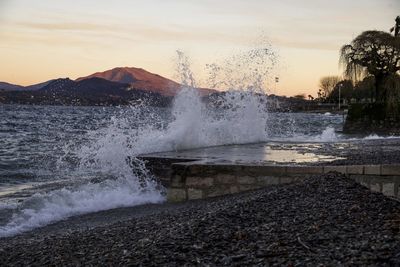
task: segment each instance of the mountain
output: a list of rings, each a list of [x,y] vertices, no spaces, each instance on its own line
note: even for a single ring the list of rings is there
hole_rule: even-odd
[[[28,86],[24,86],[12,84],[4,82],[0,82],[0,90],[9,91],[33,91],[38,90],[53,81],[54,80],[50,80],[45,82],[44,82]]]
[[[108,95],[117,95],[121,97],[129,95],[129,85],[121,83],[109,81],[101,78],[90,78],[79,81],[75,81],[68,78],[62,79],[58,79],[54,80],[39,90],[40,92],[61,95],[89,96]]]
[[[14,104],[12,103],[23,104],[52,105],[78,105],[93,106],[100,105],[104,106],[115,105],[126,105],[140,103],[144,103],[148,105],[164,107],[170,105],[172,101],[172,97],[163,96],[157,93],[136,89],[132,89],[130,84],[114,82],[100,78],[95,77],[77,81],[67,78],[62,78],[53,80],[43,87],[34,91],[6,91],[0,92],[0,103]]]
[[[24,90],[30,91],[33,91],[38,90],[42,88],[55,80],[56,79],[54,79],[44,82],[28,86],[26,86],[25,85]]]
[[[131,84],[127,83],[116,82],[96,77],[79,80],[72,80],[68,78],[64,78],[56,79],[46,82],[44,86],[38,89],[12,91],[0,90],[0,103],[9,104],[53,105],[103,106],[132,105],[142,104],[151,106],[162,107],[170,106],[173,100],[173,96],[167,96],[147,90],[141,90],[133,88]],[[269,95],[267,108],[272,112],[279,111],[284,112],[290,110],[294,111],[315,110],[319,109],[317,102],[291,98]],[[224,99],[229,98],[229,93],[218,91],[202,97],[202,99],[209,107],[224,108]],[[262,104],[267,102],[266,95],[262,94],[258,94],[258,98]],[[9,84],[5,84],[9,88],[13,89],[17,88]]]
[[[48,105],[125,105],[139,103],[156,106],[167,106],[171,104],[173,97],[183,88],[180,84],[156,74],[151,73],[143,69],[126,67],[124,68],[116,68],[102,72],[98,72],[91,75],[73,80],[66,78],[55,79],[29,86],[24,86],[14,85],[7,83],[0,83],[0,103],[8,103]],[[206,96],[217,91],[209,89],[199,88],[198,90],[201,96]]]
[[[95,77],[105,79],[110,81],[128,84],[134,89],[144,90],[160,94],[164,96],[174,96],[180,91],[182,86],[174,81],[161,76],[157,74],[151,73],[145,70],[140,68],[126,67],[120,67],[102,72],[98,72],[85,77],[81,77],[76,80],[81,82],[82,80]],[[208,95],[216,90],[200,88],[199,92],[201,96]]]
[[[0,90],[11,91],[15,91],[24,90],[24,86],[17,85],[4,82],[0,82]]]

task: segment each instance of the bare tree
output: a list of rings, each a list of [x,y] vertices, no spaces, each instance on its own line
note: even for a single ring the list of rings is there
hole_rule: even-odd
[[[332,91],[340,80],[341,79],[337,76],[325,76],[320,79],[319,88],[319,96],[320,94],[322,98],[324,98],[328,97],[331,93]]]

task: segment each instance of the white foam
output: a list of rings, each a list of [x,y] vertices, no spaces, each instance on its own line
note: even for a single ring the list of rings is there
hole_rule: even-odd
[[[388,139],[393,139],[400,138],[400,136],[380,136],[376,134],[372,134],[368,136],[367,136],[364,138],[362,139],[367,140],[373,140]]]
[[[44,194],[36,194],[24,203],[22,211],[18,213],[4,226],[0,226],[0,237],[9,236],[38,227],[75,215],[121,207],[131,206],[149,203],[158,203],[163,201],[164,199],[160,192],[151,186],[149,186],[144,190],[139,190],[136,183],[129,180],[120,179],[115,181],[106,181],[102,183],[94,184],[87,184],[74,189],[63,189],[57,190]]]
[[[313,141],[322,142],[334,142],[338,140],[339,139],[337,133],[336,133],[334,128],[332,127],[327,127],[327,128],[323,130],[323,132],[319,135],[316,136],[312,138]]]

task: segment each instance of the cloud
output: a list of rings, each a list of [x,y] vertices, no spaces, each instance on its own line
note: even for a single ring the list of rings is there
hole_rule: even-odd
[[[18,22],[9,22],[9,26],[2,28],[7,30],[2,33],[3,38],[9,41],[31,42],[42,43],[51,45],[67,41],[70,45],[78,45],[81,43],[91,43],[96,42],[100,39],[104,39],[104,41],[109,43],[116,40],[127,42],[142,42],[146,43],[163,42],[206,42],[211,43],[215,42],[234,43],[244,43],[242,36],[222,29],[211,29],[205,26],[161,25],[154,25],[142,22],[132,22],[123,24],[113,23],[108,24],[100,23],[76,22],[34,22],[20,21]]]
[[[113,31],[119,29],[115,26],[111,25],[103,25],[91,23],[79,22],[60,22],[62,23],[56,22],[17,22],[13,24],[18,27],[36,29],[34,30],[55,31],[53,30],[62,31],[99,31],[97,32]]]

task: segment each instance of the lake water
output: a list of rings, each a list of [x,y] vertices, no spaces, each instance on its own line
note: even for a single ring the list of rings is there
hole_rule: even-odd
[[[264,104],[259,103],[249,95],[232,95],[224,100],[226,105],[211,109],[204,105],[193,92],[185,92],[176,97],[173,107],[166,109],[144,107],[81,107],[0,105],[0,236],[8,236],[75,215],[120,207],[163,202],[165,198],[163,190],[139,160],[134,160],[133,165],[127,162],[127,158],[146,153],[222,145],[274,141],[293,142],[330,142],[347,138],[337,133],[342,128],[343,120],[342,115],[294,113],[267,113]]]

